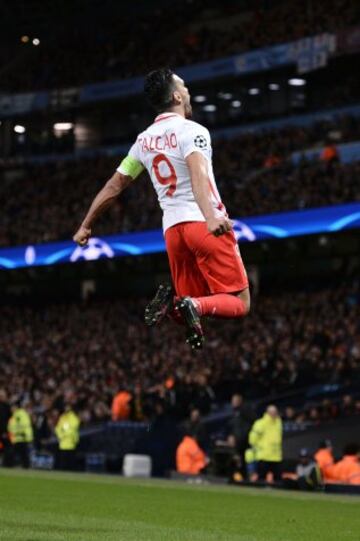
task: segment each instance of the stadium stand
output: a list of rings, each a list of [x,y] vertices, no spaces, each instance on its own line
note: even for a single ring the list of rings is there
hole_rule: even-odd
[[[359,183],[355,181],[359,174],[359,163],[340,164],[336,160],[329,163],[325,160],[302,161],[299,167],[292,166],[290,159],[293,152],[325,146],[334,136],[337,144],[360,139],[359,118],[344,116],[335,121],[323,121],[308,127],[287,127],[279,131],[268,130],[257,133],[248,133],[226,140],[214,139],[214,168],[223,199],[232,217],[255,215],[343,203],[360,200]],[[1,169],[5,178],[0,187],[0,193],[5,203],[4,212],[0,218],[0,245],[4,246],[67,239],[71,237],[85,208],[105,181],[114,171],[120,160],[99,157],[92,160],[59,161],[45,165],[15,165]],[[98,235],[155,228],[160,226],[161,218],[153,189],[148,179],[141,178],[124,193],[108,215],[104,216],[97,229]],[[20,184],[22,188],[14,199],[14,187]],[[142,211],[141,215],[137,212],[140,204]],[[43,226],[44,221],[48,224],[45,230]]]
[[[103,5],[86,13],[81,11],[81,2],[75,2],[74,11],[60,9],[56,13],[55,23],[60,16],[63,20],[62,30],[49,18],[46,37],[38,47],[32,47],[31,43],[20,43],[9,49],[9,44],[4,50],[3,64],[5,63],[1,80],[1,90],[16,91],[35,90],[78,85],[82,83],[129,77],[140,74],[163,63],[174,66],[187,65],[278,43],[286,42],[308,36],[341,29],[359,23],[356,1],[352,0],[317,2],[296,0],[290,3],[283,1],[273,3],[259,2],[254,10],[253,3],[246,3],[242,9],[228,1],[221,7],[212,1],[205,6],[199,1],[187,2],[186,10],[180,2],[158,6],[155,19],[152,13],[129,11],[125,20],[123,11],[106,10]],[[77,16],[80,10],[83,24],[79,28]],[[168,20],[171,15],[172,31],[168,32]],[[56,31],[53,35],[48,31],[56,25]],[[7,65],[8,57],[12,58],[11,64]],[[83,46],[78,49],[79,40]]]
[[[240,326],[235,322],[208,324],[206,350],[194,357],[182,337],[182,327],[170,323],[163,328],[149,330],[142,323],[142,311],[146,301],[94,301],[82,306],[76,303],[41,306],[5,306],[1,308],[0,336],[2,353],[0,387],[5,387],[11,399],[22,398],[35,415],[44,413],[52,424],[65,399],[73,403],[85,424],[109,419],[112,399],[120,389],[129,389],[141,404],[132,414],[135,419],[142,420],[151,417],[158,400],[166,405],[177,419],[186,415],[191,407],[197,407],[206,414],[220,401],[228,400],[234,391],[244,391],[248,397],[257,398],[300,388],[317,383],[350,383],[358,380],[360,375],[360,355],[358,305],[359,299],[359,285],[357,280],[340,287],[311,293],[311,305],[307,293],[285,293],[275,296],[259,296],[252,313]],[[324,403],[316,413],[312,408],[304,418],[318,422]],[[285,411],[286,418],[293,417],[292,413]],[[356,406],[352,403],[348,406],[353,410]]]
[[[4,246],[44,242],[71,238],[87,205],[115,169],[117,162],[103,158],[89,161],[87,160],[71,164],[60,162],[46,166],[26,168],[24,179],[4,182],[1,190],[5,206],[0,221],[0,245]],[[243,177],[237,181],[237,173],[229,177],[229,170],[235,170],[234,160],[230,160],[226,175],[218,175],[218,182],[229,213],[233,217],[254,215],[350,202],[359,200],[359,185],[356,181],[359,174],[359,163],[343,164],[304,163],[298,168],[284,165],[262,172],[244,184]],[[107,215],[103,217],[96,227],[96,233],[100,235],[121,232],[158,228],[161,223],[161,216],[152,186],[147,179],[139,179],[136,184],[126,191]],[[22,182],[22,190],[18,191],[19,182]],[[142,211],[141,215],[137,212],[140,204]],[[13,198],[15,186],[17,197]]]

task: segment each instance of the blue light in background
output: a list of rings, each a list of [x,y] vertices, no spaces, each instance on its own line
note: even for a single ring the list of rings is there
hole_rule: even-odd
[[[141,232],[108,236],[100,238],[96,237],[90,239],[88,247],[80,248],[71,241],[67,241],[0,249],[0,268],[7,270],[24,267],[43,266],[64,263],[75,263],[81,261],[93,261],[101,259],[157,253],[165,251],[164,239],[161,229]],[[312,234],[327,233],[354,228],[360,228],[360,202],[342,205],[252,217],[234,220],[234,229],[238,242],[254,242],[266,239],[281,239]]]

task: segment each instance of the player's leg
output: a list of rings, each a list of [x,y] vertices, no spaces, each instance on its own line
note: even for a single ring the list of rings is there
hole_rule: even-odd
[[[196,296],[209,294],[209,289],[197,265],[196,258],[184,242],[182,234],[184,224],[177,224],[166,231],[165,238],[168,257],[174,288],[170,285],[166,284],[161,284],[154,298],[147,306],[145,310],[145,323],[150,326],[157,324],[167,315],[171,315],[175,321],[185,324],[188,328],[192,326],[197,328],[197,334],[201,329],[200,320],[196,311],[184,310],[174,310],[174,304],[178,299],[186,294]]]
[[[196,297],[192,295],[192,301],[199,315],[226,318],[240,318],[246,316],[250,309],[250,295],[247,275],[234,234],[230,232],[219,237],[215,237],[209,233],[205,223],[195,222],[186,227],[186,240],[195,255],[199,269],[207,283],[211,294]]]
[[[176,321],[180,317],[186,328],[186,339],[193,349],[200,349],[204,341],[204,337],[200,317],[192,302],[188,302],[184,297],[188,295],[196,297],[208,295],[210,291],[201,271],[198,266],[195,254],[189,248],[184,239],[184,233],[187,227],[188,223],[181,223],[171,228],[167,231],[165,236],[170,268],[176,294],[173,316]]]
[[[225,318],[240,318],[245,316],[249,313],[250,307],[250,296],[249,287],[247,287],[240,292],[235,294],[230,293],[221,293],[192,299],[200,316],[207,316]]]
[[[173,312],[174,308],[174,301],[175,293],[172,285],[168,284],[161,284],[158,289],[155,296],[146,307],[144,317],[146,325],[152,326],[159,323],[166,316]],[[176,251],[181,249],[181,239],[178,230],[175,226],[166,230],[165,239],[173,282],[175,283],[174,278],[174,273],[176,270],[176,262],[175,255]]]
[[[201,271],[198,266],[196,256],[189,248],[184,239],[184,233],[189,223],[180,223],[166,230],[165,238],[166,246],[170,269],[176,297],[179,298],[187,295],[194,296],[204,296],[210,294],[210,290],[206,281]]]

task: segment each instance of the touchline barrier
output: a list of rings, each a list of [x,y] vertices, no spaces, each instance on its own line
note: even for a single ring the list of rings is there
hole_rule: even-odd
[[[93,261],[104,258],[108,259],[125,256],[133,256],[165,252],[165,244],[161,229],[91,238],[86,248],[78,247],[72,240],[42,244],[0,248],[0,269],[8,270],[25,267],[44,266],[66,263],[76,263],[82,261]],[[360,202],[342,205],[330,206],[297,211],[234,219],[234,232],[239,243],[273,239],[282,239],[313,234],[332,233],[348,229],[360,228]]]

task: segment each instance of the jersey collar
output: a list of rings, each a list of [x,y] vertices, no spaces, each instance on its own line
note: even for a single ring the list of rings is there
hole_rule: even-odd
[[[182,116],[177,113],[174,113],[171,112],[167,113],[163,113],[159,115],[155,118],[154,123],[164,120],[168,119],[169,118],[177,116]]]

